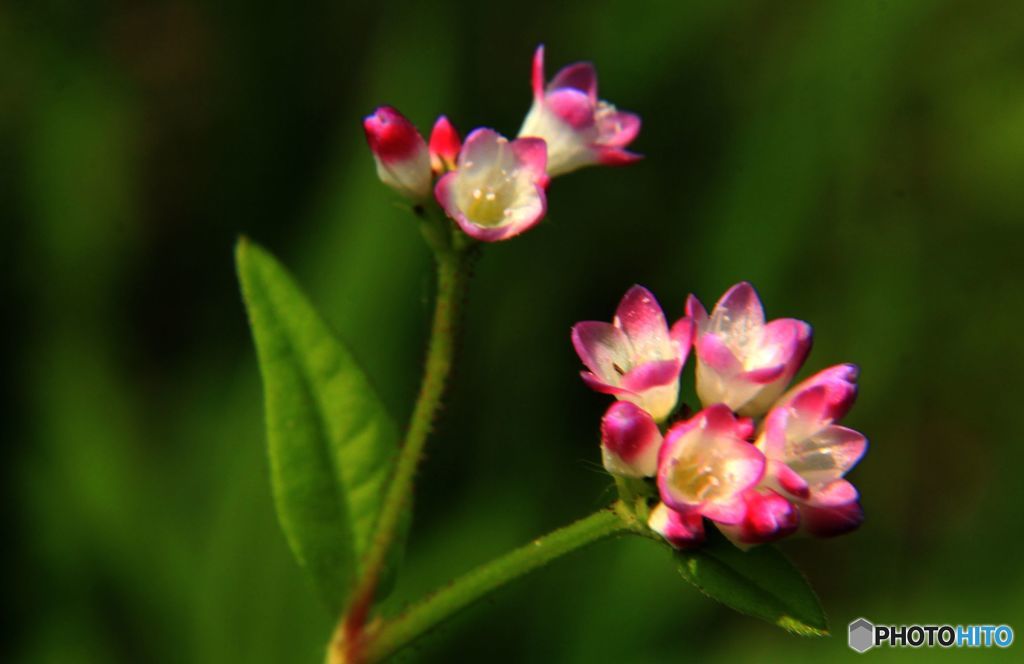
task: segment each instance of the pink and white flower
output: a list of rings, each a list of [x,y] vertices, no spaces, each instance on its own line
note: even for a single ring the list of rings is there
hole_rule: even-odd
[[[536,138],[522,138],[510,141],[491,129],[475,129],[467,138],[458,155],[456,169],[440,177],[435,189],[436,198],[448,216],[454,220],[464,232],[476,239],[489,242],[504,240],[524,232],[540,221],[546,210],[546,148],[543,140]]]
[[[375,159],[378,175],[382,182],[394,189],[405,197],[418,202],[427,198],[430,194],[432,181],[431,161],[426,143],[413,124],[394,108],[389,106],[381,106],[363,120],[366,138]]]
[[[458,133],[446,116],[442,115],[437,120],[432,129],[429,141],[430,160],[433,172],[439,175],[448,171],[455,170],[458,155],[461,148],[461,140]]]
[[[748,418],[737,418],[726,405],[717,404],[700,411],[688,420],[677,423],[669,429],[659,454],[657,484],[661,501],[669,508],[684,515],[696,513],[719,523],[732,525],[741,523],[746,516],[747,506],[744,496],[746,491],[756,486],[764,474],[766,457],[747,440],[753,433],[753,422]]]
[[[756,444],[767,458],[766,485],[799,504],[802,528],[813,535],[826,536],[842,534],[858,527],[863,519],[857,489],[843,477],[863,456],[867,448],[867,440],[861,433],[835,423],[837,418],[848,411],[855,397],[856,368],[851,365],[840,365],[826,370],[807,380],[771,410],[765,420],[764,428]]]
[[[636,161],[640,156],[624,149],[639,133],[641,121],[636,114],[616,110],[613,105],[598,99],[596,72],[592,64],[583,62],[570,65],[560,70],[545,88],[544,49],[542,44],[535,52],[532,72],[533,104],[519,132],[520,137],[532,136],[544,139],[548,146],[548,173],[552,178],[591,164],[619,165]]]
[[[658,452],[663,440],[662,435],[651,415],[631,402],[619,401],[611,405],[602,419],[601,425],[602,441],[602,455],[604,467],[614,475],[637,478],[654,476],[657,470]]]
[[[782,393],[805,359],[811,344],[811,328],[807,323],[793,319],[777,319],[766,324],[762,305],[754,288],[748,282],[741,282],[728,290],[716,304],[710,316],[695,296],[690,295],[686,304],[687,315],[694,320],[696,327],[695,351],[697,358],[697,393],[704,406],[722,402],[741,415],[755,416],[763,414]]]
[[[580,322],[572,328],[572,339],[576,352],[589,371],[580,372],[584,380],[594,390],[616,396],[620,400],[632,402],[650,414],[655,421],[662,421],[673,411],[678,399],[679,377],[692,343],[693,325],[689,319],[683,318],[670,329],[660,306],[648,289],[634,285],[625,295],[619,304],[612,323],[593,321]]]

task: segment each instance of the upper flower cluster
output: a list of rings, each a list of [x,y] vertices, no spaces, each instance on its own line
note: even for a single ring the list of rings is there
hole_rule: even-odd
[[[863,521],[857,490],[843,477],[865,453],[868,440],[861,434],[838,423],[852,405],[856,395],[857,368],[849,363],[831,367],[786,390],[811,348],[811,327],[800,320],[782,319],[766,322],[760,299],[750,283],[732,286],[709,314],[694,296],[687,298],[686,315],[670,327],[652,293],[637,285],[627,291],[611,323],[583,321],[572,329],[572,342],[585,366],[584,381],[594,389],[618,398],[602,419],[602,454],[606,470],[622,477],[653,478],[659,500],[649,514],[648,525],[676,547],[693,546],[703,541],[705,517],[741,548],[781,538],[800,529],[818,536],[837,535],[856,528]],[[696,393],[704,410],[660,428],[678,406],[679,376],[692,347],[696,360]]]
[[[517,235],[536,225],[546,213],[546,190],[551,178],[593,164],[626,164],[640,158],[624,148],[635,138],[641,125],[637,115],[621,111],[597,97],[597,75],[591,63],[576,63],[563,68],[546,86],[544,78],[544,51],[541,45],[535,53],[532,72],[533,104],[516,139],[510,140],[489,128],[474,129],[462,143],[456,130],[443,115],[436,122],[428,144],[413,124],[392,107],[382,106],[364,120],[364,129],[382,181],[416,203],[423,203],[433,194],[444,212],[468,235],[482,241],[500,241]]]

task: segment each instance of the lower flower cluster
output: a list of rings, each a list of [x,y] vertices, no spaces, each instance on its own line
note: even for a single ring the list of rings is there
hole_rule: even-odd
[[[649,512],[648,525],[678,549],[703,543],[706,518],[740,548],[776,540],[799,531],[818,536],[839,535],[857,528],[863,520],[857,489],[842,477],[863,457],[868,444],[863,434],[839,424],[856,399],[858,370],[852,363],[832,366],[787,389],[811,348],[811,326],[791,318],[766,322],[760,298],[750,284],[743,282],[726,291],[709,315],[694,295],[687,298],[686,315],[670,327],[653,294],[637,285],[623,297],[611,323],[588,321],[573,326],[572,343],[587,369],[581,376],[591,388],[618,398],[601,419],[602,455],[605,468],[614,475],[629,478],[652,478],[658,501]],[[703,409],[686,418],[677,417],[680,374],[692,349],[696,362],[696,392]]]

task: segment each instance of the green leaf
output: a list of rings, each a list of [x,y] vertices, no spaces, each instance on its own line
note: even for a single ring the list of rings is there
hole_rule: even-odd
[[[384,493],[398,449],[398,430],[348,350],[328,328],[285,269],[266,251],[243,238],[236,248],[236,264],[255,342],[263,380],[272,485],[278,516],[293,553],[314,579],[316,586],[332,610],[340,611],[360,572],[361,560],[371,541]]]
[[[708,544],[696,550],[676,552],[677,567],[682,576],[706,595],[738,611],[767,621],[794,633],[806,636],[822,636],[828,634],[827,619],[816,595],[801,572],[774,546],[762,545],[745,552],[738,549],[722,536],[710,538]]]

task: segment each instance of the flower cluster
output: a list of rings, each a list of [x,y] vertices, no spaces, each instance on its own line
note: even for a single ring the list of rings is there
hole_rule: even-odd
[[[471,131],[463,142],[448,119],[442,115],[434,125],[428,144],[412,123],[390,106],[381,107],[364,120],[364,129],[382,181],[416,204],[425,203],[432,193],[445,213],[469,236],[488,243],[516,236],[537,224],[546,213],[546,190],[551,178],[594,164],[616,165],[634,162],[639,156],[625,149],[639,132],[640,120],[635,114],[616,110],[614,106],[597,98],[597,75],[591,63],[575,63],[564,68],[545,86],[543,45],[535,52],[532,75],[533,103],[516,139],[510,140],[492,129],[480,128]]]
[[[740,548],[775,540],[800,530],[816,536],[838,535],[857,528],[863,517],[856,488],[843,477],[865,453],[868,441],[861,433],[838,424],[856,397],[858,368],[849,364],[833,366],[786,390],[807,356],[811,345],[811,326],[795,319],[765,320],[762,304],[752,285],[743,282],[726,291],[710,314],[692,294],[686,302],[686,315],[670,327],[653,294],[636,285],[622,299],[611,323],[586,321],[572,327],[572,343],[587,369],[581,376],[591,388],[617,397],[601,422],[604,467],[614,475],[629,478],[651,478],[657,502],[649,512],[648,525],[676,547],[691,547],[703,542],[705,517]],[[681,372],[691,349],[696,359],[696,393],[703,409],[688,417],[670,421],[677,408]]]

